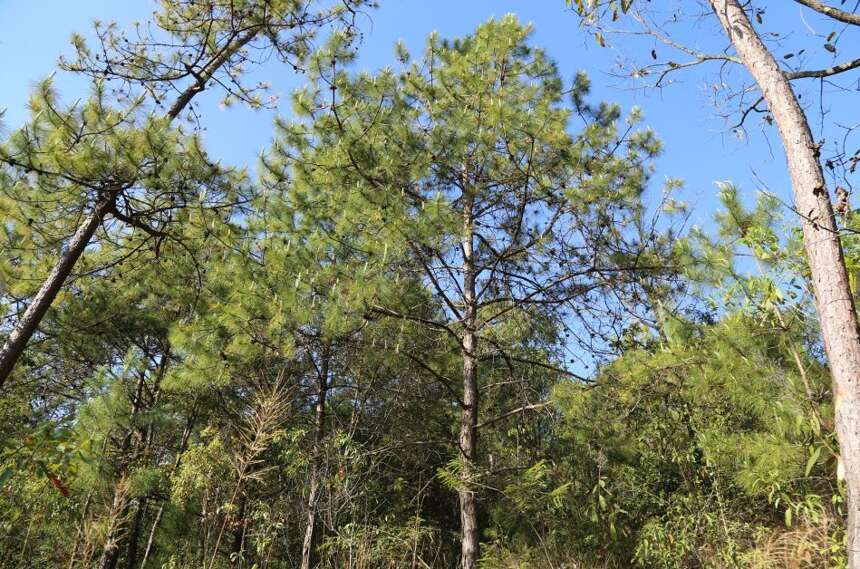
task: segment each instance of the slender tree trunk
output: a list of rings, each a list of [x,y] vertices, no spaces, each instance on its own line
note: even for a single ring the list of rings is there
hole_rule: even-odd
[[[233,543],[231,549],[231,567],[238,569],[242,567],[243,563],[242,557],[244,548],[246,523],[246,511],[247,499],[244,494],[240,500],[239,508],[237,514],[237,521],[233,529]]]
[[[860,569],[860,331],[832,206],[819,159],[819,153],[804,113],[787,78],[780,69],[777,62],[756,33],[748,17],[737,0],[710,0],[715,13],[743,62],[758,84],[778,127],[785,151],[794,194],[796,209],[800,215],[808,264],[810,268],[819,321],[827,357],[833,380],[836,431],[840,448],[840,474],[844,477],[848,493],[848,512],[847,529],[849,568]]]
[[[114,486],[114,496],[110,513],[111,517],[110,524],[100,558],[99,565],[100,569],[115,569],[120,556],[120,548],[125,524],[130,513],[130,498],[127,485],[127,473],[133,458],[130,453],[134,431],[130,428],[123,438],[120,453],[120,463],[118,469],[120,476],[118,483]],[[132,400],[131,418],[136,417],[143,406],[146,372],[141,372]]]
[[[90,215],[86,217],[74,234],[67,250],[63,253],[20,320],[7,338],[0,352],[0,388],[2,388],[29,341],[49,308],[106,214],[113,206],[116,195],[116,191],[110,191],[109,197],[99,200]],[[208,81],[220,67],[226,64],[232,56],[255,38],[261,29],[253,28],[236,37],[234,41],[213,58],[197,76],[196,81],[182,92],[165,115],[167,119],[172,121],[182,112],[196,95],[205,90]]]
[[[193,410],[188,419],[184,430],[173,466],[171,470],[171,474],[176,472],[180,466],[182,457],[187,447],[196,417]],[[163,502],[159,507],[154,518],[142,559],[140,565],[140,569],[144,569],[151,553],[157,528],[158,528],[164,512],[165,506]]]
[[[135,512],[134,518],[128,540],[128,544],[126,556],[126,565],[127,569],[133,569],[137,566],[139,546],[140,536],[144,517],[145,517],[147,506],[147,502],[146,498],[141,498],[138,506]]]
[[[98,563],[98,569],[115,569],[119,560],[120,554],[120,544],[128,510],[128,504],[127,500],[128,496],[127,480],[124,476],[115,487],[113,500],[110,512],[110,527],[107,534]]]
[[[479,407],[477,338],[476,323],[477,319],[476,278],[473,252],[474,244],[473,207],[471,195],[464,198],[463,272],[464,312],[463,316],[464,328],[462,343],[463,367],[463,407],[459,440],[459,450],[463,468],[461,485],[458,492],[460,512],[462,541],[461,546],[461,569],[476,569],[480,556],[480,534],[478,516],[478,504],[476,490],[472,487],[477,457],[477,430]]]
[[[0,352],[0,389],[4,385],[16,363],[36,329],[78,260],[95,233],[106,213],[112,205],[113,198],[105,198],[97,203],[93,210],[80,225],[73,236],[67,248],[44,282],[14,329],[6,339]]]
[[[29,539],[32,532],[33,525],[37,522],[38,516],[32,515],[28,523],[27,530],[20,552],[18,562],[20,566],[24,566],[24,560],[25,556],[28,551]]]
[[[302,554],[301,569],[311,569],[316,563],[314,552],[316,519],[316,505],[318,500],[319,488],[318,472],[315,466],[312,468],[309,492],[307,503],[307,512],[306,525],[302,547]]]
[[[140,565],[140,569],[144,569],[151,553],[157,529],[159,525],[164,512],[164,502],[159,507],[154,518],[149,534],[143,556]]]
[[[317,400],[315,410],[314,435],[314,455],[311,468],[311,477],[307,505],[307,517],[302,549],[301,569],[310,569],[315,565],[316,561],[314,552],[316,539],[317,511],[321,483],[320,479],[321,473],[320,455],[325,437],[326,402],[328,387],[329,359],[329,351],[326,346],[322,351],[322,359],[318,373]]]

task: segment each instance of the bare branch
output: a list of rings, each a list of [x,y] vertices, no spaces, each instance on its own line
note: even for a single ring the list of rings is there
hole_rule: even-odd
[[[815,11],[837,20],[848,24],[860,26],[860,14],[848,12],[829,6],[817,0],[793,0]]]
[[[855,69],[860,68],[860,58],[824,69],[816,70],[798,71],[786,73],[786,76],[791,80],[806,78],[824,78]]]

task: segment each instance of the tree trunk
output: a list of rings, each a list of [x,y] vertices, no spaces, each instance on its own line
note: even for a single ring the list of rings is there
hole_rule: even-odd
[[[245,532],[247,524],[246,513],[247,498],[244,494],[241,498],[237,515],[236,521],[233,528],[233,543],[231,549],[230,562],[230,566],[236,569],[240,569],[243,565],[243,553],[245,542]]]
[[[459,439],[459,449],[462,466],[462,480],[458,492],[461,523],[461,569],[476,569],[480,558],[480,538],[477,495],[473,485],[473,480],[477,458],[477,430],[479,405],[477,340],[476,322],[477,318],[476,278],[473,254],[474,236],[472,201],[471,196],[464,196],[463,278],[464,308],[463,320],[464,328],[462,343],[463,369],[463,407]]]
[[[192,411],[187,421],[180,443],[174,463],[170,473],[174,473],[180,468],[182,456],[187,448],[196,417],[194,412]],[[157,529],[163,516],[165,506],[163,502],[158,509],[152,524],[147,543],[140,565],[140,569],[144,569],[151,553]]]
[[[115,569],[119,560],[120,554],[120,545],[122,538],[123,530],[128,512],[128,496],[127,479],[123,477],[115,487],[113,500],[110,512],[110,526],[101,553],[98,564],[98,569]]]
[[[131,427],[125,434],[120,450],[120,463],[117,468],[120,476],[114,487],[114,495],[110,513],[110,524],[100,558],[99,569],[115,569],[120,557],[120,546],[128,517],[130,513],[130,499],[127,476],[130,465],[138,451],[131,453],[132,440],[135,433]],[[143,406],[146,372],[140,373],[132,402],[131,416],[132,420],[138,415]]]
[[[98,202],[93,210],[75,232],[67,248],[44,282],[14,329],[6,339],[0,352],[0,389],[4,385],[15,365],[48,309],[52,304],[63,284],[66,280],[112,204],[112,198],[105,198]]]
[[[322,352],[322,359],[318,373],[317,400],[315,411],[314,434],[314,454],[311,467],[311,476],[307,507],[307,519],[302,548],[302,554],[301,569],[311,569],[316,563],[314,552],[316,537],[315,529],[317,524],[317,507],[320,491],[320,478],[321,474],[320,455],[325,435],[326,402],[328,386],[329,360],[329,352],[326,346]]]
[[[137,507],[128,540],[128,544],[126,556],[126,564],[127,569],[133,569],[137,566],[139,546],[140,536],[143,522],[146,512],[147,506],[147,502],[146,498],[141,498]]]
[[[152,548],[156,532],[164,512],[164,502],[159,507],[153,520],[153,521],[144,552],[140,565],[140,569],[144,569],[152,551]]]
[[[109,196],[98,201],[91,214],[83,221],[74,234],[67,251],[63,253],[20,320],[6,340],[0,352],[0,389],[4,384],[33,334],[84,250],[89,243],[104,216],[113,205],[117,193],[112,190]],[[208,63],[201,73],[197,74],[196,81],[180,94],[165,116],[169,120],[174,120],[197,94],[205,90],[208,81],[220,67],[226,64],[233,55],[254,39],[261,29],[254,28],[239,36]]]
[[[819,159],[819,154],[806,117],[793,91],[789,81],[755,31],[748,17],[737,0],[710,0],[715,13],[743,62],[758,84],[778,127],[785,151],[794,194],[796,209],[800,215],[808,264],[810,269],[818,316],[827,357],[833,380],[836,431],[840,448],[840,472],[844,477],[848,493],[847,518],[848,557],[850,569],[860,569],[860,448],[860,333],[832,205]]]

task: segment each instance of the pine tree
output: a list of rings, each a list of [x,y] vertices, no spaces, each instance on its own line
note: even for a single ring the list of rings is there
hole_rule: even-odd
[[[391,273],[392,263],[409,263],[396,271],[404,282],[418,274],[440,308],[401,309],[393,305],[392,288],[368,287],[364,299],[368,319],[389,318],[422,325],[451,340],[460,360],[460,370],[435,370],[417,353],[408,356],[451,388],[461,409],[457,459],[452,463],[460,504],[463,568],[475,568],[480,556],[479,500],[480,476],[478,447],[481,391],[480,362],[493,355],[517,365],[546,365],[565,373],[560,366],[523,358],[522,336],[501,331],[532,319],[547,319],[557,334],[570,314],[594,345],[611,332],[613,319],[597,319],[619,306],[614,298],[636,298],[642,274],[658,274],[666,268],[652,248],[666,245],[659,233],[642,233],[643,209],[640,198],[649,175],[648,161],[660,148],[650,131],[635,132],[632,123],[619,133],[619,109],[608,104],[592,108],[585,103],[587,80],[580,75],[573,86],[571,108],[562,104],[562,83],[553,64],[542,52],[527,45],[530,29],[508,17],[482,25],[473,36],[449,42],[431,35],[424,58],[411,64],[404,47],[398,48],[403,70],[351,76],[343,68],[351,56],[336,38],[311,64],[313,83],[295,97],[296,111],[304,120],[282,125],[281,141],[268,169],[296,186],[295,206],[312,237],[353,251],[365,259],[372,284],[376,275]],[[567,124],[575,112],[585,122],[580,134],[570,135]]]
[[[165,1],[154,17],[154,30],[138,34],[133,42],[113,25],[97,28],[101,49],[94,54],[79,35],[73,38],[78,58],[64,65],[68,70],[93,77],[96,94],[80,108],[61,109],[46,86],[34,98],[35,115],[31,124],[24,127],[0,153],[0,159],[14,170],[17,178],[40,189],[12,199],[11,214],[19,203],[25,210],[30,203],[42,204],[38,195],[45,187],[50,194],[63,193],[62,208],[48,218],[76,227],[71,238],[66,231],[53,237],[64,249],[37,291],[26,294],[31,300],[0,349],[0,387],[4,384],[32,335],[100,227],[119,224],[127,231],[141,231],[156,240],[169,236],[159,223],[185,204],[187,197],[159,179],[174,157],[163,154],[176,151],[159,140],[172,121],[189,111],[192,123],[198,117],[192,105],[193,98],[214,84],[224,85],[228,97],[238,98],[255,107],[262,105],[258,88],[244,85],[243,69],[255,61],[249,49],[266,45],[295,69],[307,55],[314,35],[326,25],[345,25],[345,36],[354,38],[351,18],[365,0],[351,0],[331,6],[291,1],[247,1],[240,6],[221,0],[198,1]],[[26,227],[32,226],[37,217],[25,214],[18,219]],[[179,93],[165,112],[160,111],[171,94]],[[108,91],[110,80],[119,83],[119,88]],[[200,206],[210,206],[204,198]]]

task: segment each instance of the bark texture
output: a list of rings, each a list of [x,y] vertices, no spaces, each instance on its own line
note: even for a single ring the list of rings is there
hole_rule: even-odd
[[[463,469],[461,485],[458,493],[461,523],[461,569],[477,569],[480,556],[480,534],[478,516],[478,503],[472,480],[477,460],[477,432],[479,405],[477,339],[477,310],[475,261],[473,256],[474,242],[474,229],[471,197],[464,196],[463,276],[464,312],[463,316],[464,330],[462,342],[463,368],[463,407],[459,440],[459,448]]]
[[[860,341],[855,304],[851,292],[832,204],[820,164],[819,153],[807,120],[788,79],[773,56],[756,33],[747,15],[737,0],[710,0],[712,8],[743,62],[758,84],[778,127],[785,151],[793,189],[796,209],[801,217],[805,249],[810,270],[820,326],[833,381],[835,413],[835,425],[840,447],[840,469],[848,489],[847,528],[849,568],[860,569]]]
[[[106,213],[112,205],[112,198],[107,198],[98,202],[92,211],[80,225],[73,236],[67,248],[51,271],[14,329],[6,339],[0,352],[0,388],[2,388],[30,339],[38,328],[39,324],[99,226]]]

